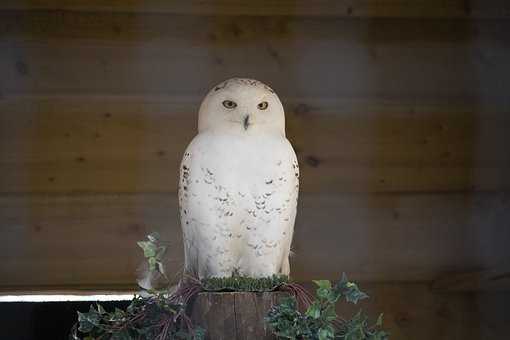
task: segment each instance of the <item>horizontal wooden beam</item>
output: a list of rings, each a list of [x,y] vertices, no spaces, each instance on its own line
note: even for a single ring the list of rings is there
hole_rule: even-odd
[[[431,290],[426,283],[372,283],[358,282],[362,290],[369,294],[371,298],[362,300],[356,305],[343,302],[338,303],[338,314],[345,318],[349,318],[357,313],[359,309],[369,316],[371,325],[375,321],[380,313],[384,314],[383,322],[384,328],[390,335],[392,340],[444,340],[459,339],[468,340],[491,339],[505,339],[510,321],[510,315],[507,311],[510,300],[510,294],[506,293],[472,294],[439,294]],[[10,304],[5,303],[0,304],[4,325],[4,334],[10,334],[6,338],[15,338],[20,333],[20,327],[8,327],[14,324],[19,325],[19,316],[22,311],[28,320],[26,324],[37,324],[42,312],[49,308],[53,311],[59,306],[40,306],[40,304]],[[84,311],[88,310],[88,303],[68,303],[68,316],[76,315],[73,309]],[[34,329],[28,329],[25,339],[32,335]],[[315,287],[311,284],[305,284],[310,291],[314,291]],[[108,311],[113,308],[112,304],[103,304]]]
[[[25,1],[7,0],[2,3],[0,9],[31,10],[51,10],[145,12],[202,15],[260,15],[264,16],[287,15],[352,17],[372,18],[377,17],[406,18],[471,18],[475,17],[490,18],[510,17],[510,7],[507,2],[500,0],[492,0],[488,1],[476,0],[417,0],[413,1],[399,0],[370,0],[366,1],[344,0],[319,0],[312,1],[302,0],[292,1],[288,0],[280,1],[264,0],[260,1],[212,0],[203,1],[193,0],[166,1],[162,0],[152,0],[143,2],[132,0],[116,1],[92,0],[71,1],[37,0]]]
[[[390,338],[394,340],[402,340],[407,339],[420,340],[439,339],[443,340],[460,339],[478,340],[483,339],[497,339],[504,338],[510,321],[510,315],[506,311],[510,302],[510,294],[503,292],[493,293],[495,292],[475,294],[441,293],[434,292],[427,284],[413,283],[408,284],[394,283],[374,283],[370,284],[361,282],[360,287],[369,294],[370,298],[362,301],[356,305],[341,303],[337,314],[348,317],[353,315],[360,309],[371,317],[374,321],[380,313],[384,314],[383,321],[384,327],[390,334]]]
[[[465,292],[470,291],[510,291],[510,268],[498,268],[489,270],[473,271],[451,274],[447,274],[434,281],[432,285],[432,288],[437,291],[453,291],[457,292],[461,291]],[[510,250],[508,254],[510,257]]]
[[[86,285],[44,285],[36,286],[32,285],[22,286],[2,286],[0,290],[0,298],[3,296],[22,296],[39,295],[43,296],[48,295],[73,295],[80,296],[103,295],[111,295],[134,294],[140,291],[140,287],[135,283],[130,284],[121,284],[117,285],[113,284],[104,285],[96,284],[88,286]]]
[[[344,271],[355,279],[365,281],[430,281],[452,271],[461,272],[476,267],[492,268],[507,258],[510,232],[506,225],[510,217],[510,197],[506,194],[429,194],[323,195],[303,194],[300,199],[293,250],[295,254],[291,259],[292,275],[297,280],[304,281],[320,278],[337,278]],[[136,283],[136,271],[143,258],[135,242],[154,230],[159,231],[163,239],[169,242],[168,272],[173,274],[182,269],[183,253],[176,194],[42,195],[17,195],[0,195],[0,238],[4,241],[0,251],[0,290],[16,287],[81,286],[90,288],[128,285]]]
[[[344,99],[410,101],[427,105],[436,100],[447,102],[468,101],[476,106],[489,104],[508,108],[510,101],[505,90],[510,87],[510,67],[506,61],[510,59],[509,40],[510,21],[493,20],[348,20],[331,18],[233,17],[192,17],[162,14],[55,12],[32,12],[0,13],[0,92],[2,97],[13,95],[94,95],[200,96],[217,83],[232,76],[248,76],[267,82],[283,97],[323,97]]]
[[[363,192],[494,191],[510,189],[510,180],[507,175],[510,165],[510,154],[505,150],[510,141],[510,119],[505,111],[491,106],[473,107],[470,103],[426,105],[400,102],[386,102],[284,97],[283,101],[287,111],[287,134],[297,151],[302,173],[302,192]],[[2,153],[0,164],[0,192],[18,193],[119,192],[176,192],[178,169],[184,149],[196,133],[198,98],[152,97],[122,96],[118,97],[21,97],[0,99],[0,146]]]

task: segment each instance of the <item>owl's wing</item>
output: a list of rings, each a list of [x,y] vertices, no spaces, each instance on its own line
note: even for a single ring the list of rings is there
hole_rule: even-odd
[[[180,168],[179,199],[181,223],[183,234],[185,257],[185,271],[198,277],[211,276],[224,276],[231,272],[233,266],[230,241],[232,237],[231,224],[228,196],[223,188],[217,181],[215,170],[219,161],[209,139],[199,135],[194,139],[185,152]]]
[[[178,194],[180,219],[183,234],[184,250],[184,257],[185,261],[184,268],[185,273],[198,278],[198,263],[199,249],[195,235],[197,231],[195,226],[196,222],[191,218],[193,209],[193,197],[197,196],[197,189],[194,183],[197,164],[194,164],[193,160],[195,151],[193,140],[184,153],[180,166],[180,174]]]
[[[299,193],[299,178],[300,172],[296,154],[288,142],[289,150],[289,156],[292,168],[290,176],[293,180],[289,181],[290,186],[289,191],[290,194],[288,199],[292,205],[292,208],[286,211],[286,215],[283,220],[285,224],[284,229],[288,231],[285,240],[286,244],[283,246],[284,252],[282,257],[281,274],[288,275],[290,274],[290,266],[291,246],[293,237],[296,214],[297,214],[297,205]]]

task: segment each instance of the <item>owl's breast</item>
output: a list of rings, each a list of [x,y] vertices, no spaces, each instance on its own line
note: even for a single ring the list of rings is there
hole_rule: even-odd
[[[284,137],[277,135],[248,136],[208,134],[198,134],[185,152],[188,157],[186,165],[195,175],[203,177],[201,181],[205,183],[223,187],[232,191],[239,191],[243,194],[258,195],[267,193],[269,189],[283,188],[294,186],[298,179],[299,172],[295,154],[290,144]]]
[[[179,193],[181,212],[181,223],[183,227],[186,249],[199,249],[198,253],[187,258],[203,258],[207,272],[222,275],[235,267],[250,275],[268,275],[278,272],[282,264],[282,259],[287,257],[295,218],[299,183],[299,171],[295,154],[289,142],[282,136],[261,136],[246,138],[228,135],[199,134],[187,148],[181,166],[181,179]]]

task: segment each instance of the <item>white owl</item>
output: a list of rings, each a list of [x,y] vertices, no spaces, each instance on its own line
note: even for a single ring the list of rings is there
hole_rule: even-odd
[[[180,212],[185,252],[185,272],[201,277],[225,277],[237,274],[252,277],[264,277],[276,274],[290,274],[289,255],[294,226],[299,186],[299,170],[296,155],[285,135],[285,119],[282,104],[273,90],[259,81],[248,79],[234,78],[223,82],[212,89],[202,102],[199,113],[198,133],[186,149],[180,168],[179,195]]]

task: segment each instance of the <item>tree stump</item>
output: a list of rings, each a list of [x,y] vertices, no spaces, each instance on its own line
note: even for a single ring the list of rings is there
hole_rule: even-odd
[[[281,292],[263,292],[259,293],[251,292],[202,292],[197,295],[190,304],[190,309],[188,312],[194,324],[202,327],[206,329],[206,339],[215,340],[230,340],[234,339],[245,340],[264,340],[275,339],[271,331],[264,321],[264,318],[272,306],[279,303],[289,293]]]

